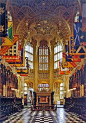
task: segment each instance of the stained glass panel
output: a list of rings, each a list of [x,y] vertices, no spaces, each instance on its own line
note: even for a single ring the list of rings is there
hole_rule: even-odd
[[[45,55],[48,55],[48,49],[45,49]]]
[[[45,56],[45,63],[48,63],[48,56]]]
[[[54,46],[54,69],[60,68],[59,67],[59,60],[62,59],[62,51],[63,49],[61,44],[57,43],[58,44]]]
[[[42,64],[39,64],[39,70],[42,70]]]
[[[57,55],[58,54],[54,55],[54,61],[57,61]]]
[[[57,68],[59,68],[59,60],[57,63]]]
[[[57,47],[54,47],[54,54],[57,53]]]
[[[45,70],[45,64],[43,64],[43,70]]]
[[[45,63],[45,57],[43,55],[43,63]]]
[[[48,70],[48,48],[45,44],[44,46],[40,46],[39,49],[39,70]]]
[[[45,55],[45,50],[43,48],[43,55]]]
[[[54,69],[57,69],[57,62],[55,62],[54,65]]]
[[[60,57],[58,58],[62,59],[62,52],[60,52],[59,55]]]
[[[42,49],[39,49],[39,55],[42,55]]]
[[[62,47],[63,46],[59,45],[59,51],[62,51]]]

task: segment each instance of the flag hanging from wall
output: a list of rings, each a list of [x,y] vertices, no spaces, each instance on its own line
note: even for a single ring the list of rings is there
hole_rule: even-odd
[[[63,68],[67,67],[68,68],[73,68],[77,66],[76,62],[66,62],[66,56],[64,52],[63,53]]]
[[[5,40],[4,43],[2,45],[2,46],[13,45],[13,23],[14,22],[10,21],[8,23],[8,36],[3,39]]]
[[[7,36],[6,33],[6,26],[7,28],[6,23],[7,25],[6,21],[6,17],[7,17],[6,13],[7,15],[6,10],[6,4],[4,3],[0,3],[0,37],[6,37]]]
[[[70,35],[69,38],[69,54],[72,55],[77,55],[81,57],[79,58],[83,58],[84,56],[85,54],[86,56],[86,45],[83,45],[84,42],[81,43],[80,41],[80,46],[77,47],[77,51],[76,49],[75,46],[76,48],[74,40],[74,36],[72,35]],[[79,34],[79,36],[80,36],[80,35]],[[83,57],[82,57],[82,56],[83,56]]]
[[[25,57],[25,66],[23,67],[17,67],[16,70],[17,73],[21,75],[19,76],[28,76],[28,65],[29,67],[28,62],[28,57]]]
[[[68,75],[66,74],[71,74],[71,70],[70,72],[68,68],[66,68],[62,69],[62,66],[60,61],[59,63],[59,74]]]
[[[21,52],[21,41],[17,41],[5,54],[6,55],[1,56],[3,57],[1,58],[6,60],[6,62],[21,62],[21,55],[22,55]],[[22,57],[23,57],[24,56],[22,56]]]
[[[74,56],[69,54],[69,40],[68,42],[65,46],[65,57],[67,62],[81,62],[81,60],[80,56],[74,55]]]
[[[18,35],[14,35],[13,37],[13,41],[12,45],[5,46],[1,46],[0,49],[0,55],[4,55],[14,44],[18,41],[19,37]]]
[[[11,67],[15,66],[16,67],[24,67],[25,65],[25,52],[23,51],[23,47],[21,50],[21,55],[24,57],[21,57],[21,62],[12,62],[8,63],[12,66]]]

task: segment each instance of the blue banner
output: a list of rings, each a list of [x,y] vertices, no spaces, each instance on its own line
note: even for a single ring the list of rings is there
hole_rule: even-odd
[[[7,15],[6,8],[6,4],[4,3],[0,3],[0,37],[6,37],[7,36],[6,31],[7,33],[6,29],[7,21],[6,17],[7,19],[6,13]]]

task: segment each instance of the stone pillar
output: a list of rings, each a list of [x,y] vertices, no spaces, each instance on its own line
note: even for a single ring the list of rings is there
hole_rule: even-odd
[[[37,88],[38,84],[38,47],[34,46],[34,65],[35,75],[35,79],[34,90],[37,91],[38,86]]]
[[[50,49],[51,47],[50,54],[50,63],[49,61],[50,65],[50,78],[49,76],[50,80],[50,88],[52,92],[53,90],[53,72],[54,66],[53,68],[54,64],[53,66],[54,62],[54,58],[53,60],[54,54],[53,56],[54,52],[54,46],[52,44],[51,46]]]

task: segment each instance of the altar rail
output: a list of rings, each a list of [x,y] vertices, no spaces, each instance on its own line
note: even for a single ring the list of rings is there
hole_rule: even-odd
[[[44,109],[46,111],[53,110],[54,112],[57,108],[57,106],[53,105],[49,106],[44,106],[46,107],[42,106],[32,106],[31,109],[33,111],[42,111]]]

